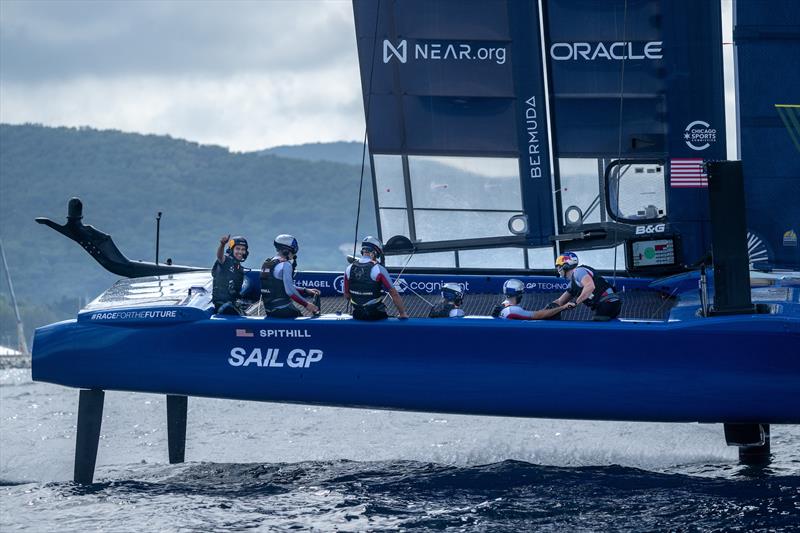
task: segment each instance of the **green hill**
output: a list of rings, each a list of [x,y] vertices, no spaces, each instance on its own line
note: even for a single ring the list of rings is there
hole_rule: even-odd
[[[366,165],[369,166],[369,154],[363,154],[363,147],[362,143],[351,141],[349,142],[313,143],[298,145],[290,145],[273,147],[265,150],[259,153],[285,157],[315,161],[329,161],[355,165],[360,168],[362,160],[362,155],[364,155]]]
[[[53,128],[34,125],[1,125],[0,130],[0,230],[19,302],[29,310],[38,305],[64,315],[63,304],[95,297],[117,279],[92,260],[78,245],[34,221],[40,215],[63,223],[68,199],[78,195],[84,202],[84,222],[112,235],[122,251],[132,259],[154,260],[155,250],[155,215],[161,210],[161,260],[171,257],[176,264],[211,266],[220,234],[245,234],[252,250],[246,266],[255,269],[272,250],[272,240],[277,233],[294,233],[301,245],[299,261],[302,269],[343,269],[345,260],[339,246],[353,241],[360,167],[326,160],[326,153],[342,152],[341,147],[328,150],[325,144],[302,147],[303,159],[292,159],[263,152],[233,153],[222,147],[203,145],[166,136],[144,135],[80,128]],[[359,235],[376,231],[370,185],[365,188]],[[318,158],[307,157],[316,148],[323,154]],[[352,153],[351,143],[339,143]],[[14,326],[4,319],[2,329]],[[5,280],[0,293],[7,294]]]

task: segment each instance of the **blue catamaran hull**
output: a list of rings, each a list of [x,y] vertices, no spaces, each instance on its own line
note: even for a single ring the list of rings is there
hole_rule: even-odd
[[[148,392],[247,400],[488,415],[638,421],[800,423],[800,322],[783,316],[740,316],[681,322],[518,322],[484,319],[440,320],[413,319],[366,323],[340,319],[286,320],[243,318],[205,318],[194,320],[189,315],[167,322],[100,324],[78,319],[37,329],[33,359],[33,379],[79,388]],[[161,308],[178,314],[182,309]]]

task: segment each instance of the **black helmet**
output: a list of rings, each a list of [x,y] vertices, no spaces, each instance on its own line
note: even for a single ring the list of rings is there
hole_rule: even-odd
[[[460,305],[462,303],[464,294],[460,284],[456,283],[445,283],[441,289],[441,295],[444,300],[455,303],[456,305]]]
[[[295,237],[291,235],[287,234],[281,234],[276,237],[274,241],[274,246],[278,252],[290,252],[294,254],[297,254],[299,247],[298,243]]]
[[[380,240],[374,237],[370,236],[366,236],[362,241],[362,248],[361,246],[362,253],[365,249],[378,255],[382,255],[383,251],[383,246]]]
[[[239,245],[244,246],[245,250],[242,261],[246,260],[249,254],[249,248],[247,240],[242,236],[236,236],[229,239],[226,247],[225,254],[235,259],[235,256],[233,254],[233,250],[235,246]]]

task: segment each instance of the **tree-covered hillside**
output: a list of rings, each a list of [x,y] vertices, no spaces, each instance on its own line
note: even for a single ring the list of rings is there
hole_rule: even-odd
[[[311,143],[300,145],[295,145],[279,146],[267,149],[260,153],[285,157],[315,161],[330,161],[361,166],[362,155],[367,166],[369,165],[369,153],[363,154],[363,144],[351,140],[351,142]]]
[[[171,257],[176,264],[211,265],[220,235],[229,233],[246,235],[252,248],[246,267],[258,268],[262,259],[273,252],[272,239],[278,233],[292,233],[300,240],[300,266],[306,269],[343,269],[345,260],[339,246],[353,240],[360,167],[326,160],[292,159],[264,153],[232,153],[223,147],[203,145],[166,136],[144,135],[79,128],[52,128],[33,125],[0,125],[0,230],[19,302],[28,307],[92,298],[115,281],[76,244],[33,220],[42,215],[63,223],[69,198],[78,195],[84,202],[84,222],[112,235],[122,251],[132,259],[154,260],[155,250],[155,215],[161,210],[161,260]],[[370,186],[366,186],[359,234],[374,232],[375,225]],[[311,145],[325,152],[325,145]],[[1,294],[8,294],[3,280]]]

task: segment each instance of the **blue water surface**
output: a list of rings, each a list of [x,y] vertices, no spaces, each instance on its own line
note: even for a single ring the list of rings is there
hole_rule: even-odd
[[[721,425],[679,424],[645,424],[459,416],[253,403],[190,398],[186,464],[167,465],[165,402],[163,396],[107,392],[95,485],[81,486],[71,482],[77,397],[75,389],[31,382],[29,370],[0,370],[0,531],[270,531],[274,530],[361,531],[429,530],[438,531],[796,531],[800,526],[800,426],[773,426],[773,463],[765,468],[738,466],[736,450],[725,446]]]

